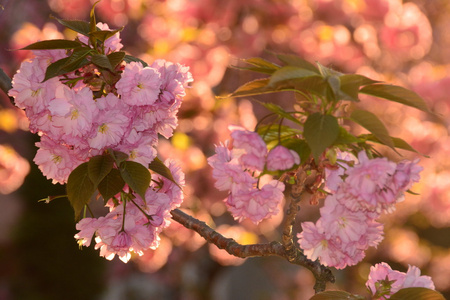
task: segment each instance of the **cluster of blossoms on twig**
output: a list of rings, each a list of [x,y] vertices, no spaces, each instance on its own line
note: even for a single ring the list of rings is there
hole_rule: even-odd
[[[20,108],[24,109],[30,122],[30,131],[41,135],[41,140],[37,145],[39,149],[34,160],[44,174],[55,183],[65,183],[70,173],[81,163],[109,148],[128,154],[131,160],[147,165],[156,157],[156,147],[159,133],[167,138],[171,136],[174,129],[177,125],[177,113],[187,85],[192,79],[187,67],[162,60],[157,60],[150,66],[145,67],[139,62],[131,62],[125,65],[121,64],[115,68],[120,77],[111,72],[100,72],[90,64],[70,74],[66,74],[44,81],[48,65],[68,56],[65,50],[34,50],[35,57],[28,61],[23,62],[18,72],[13,78],[13,87],[9,93],[15,100],[15,104]],[[122,49],[118,32],[105,41],[106,54]],[[100,89],[105,89],[106,82],[107,95],[97,96]],[[80,42],[87,38],[79,35]],[[97,26],[107,29],[102,23]],[[105,78],[109,75],[117,78]]]
[[[269,151],[266,144],[262,138],[256,133],[237,126],[229,126],[233,140],[232,148],[228,148],[228,143],[216,146],[216,154],[208,159],[209,164],[213,167],[213,176],[216,180],[215,187],[222,191],[229,191],[229,195],[225,201],[228,208],[236,220],[242,221],[246,217],[256,224],[265,219],[277,214],[279,205],[284,197],[283,192],[285,188],[285,184],[277,180],[271,180],[264,184],[260,184],[259,177],[266,168],[269,171],[286,170],[290,169],[295,165],[300,164],[300,159],[297,153],[283,146],[279,145]]]
[[[397,164],[384,158],[369,159],[364,151],[358,153],[358,159],[350,153],[340,153],[338,157],[341,167],[327,170],[326,188],[331,194],[326,197],[324,205],[320,210],[321,217],[315,224],[311,222],[302,222],[303,231],[298,234],[299,244],[309,258],[313,260],[319,258],[322,264],[340,269],[356,264],[364,258],[366,250],[370,247],[376,247],[383,239],[383,225],[375,220],[382,214],[392,212],[395,208],[395,204],[404,199],[404,194],[414,183],[419,181],[419,172],[423,169],[414,161],[405,161]]]
[[[33,50],[34,57],[23,63],[14,77],[9,95],[15,98],[15,104],[25,111],[30,123],[30,131],[41,135],[41,141],[35,144],[39,147],[34,160],[44,175],[55,183],[67,184],[73,171],[95,158],[110,163],[110,168],[96,181],[89,175],[95,185],[103,185],[103,192],[99,189],[109,210],[107,216],[96,218],[83,218],[76,226],[79,231],[75,236],[80,245],[89,246],[95,235],[95,248],[100,250],[100,255],[110,260],[117,254],[125,263],[129,260],[132,252],[142,255],[144,250],[159,246],[159,232],[169,225],[170,211],[179,206],[184,198],[180,187],[184,184],[184,174],[173,160],[166,161],[165,166],[174,178],[170,180],[159,174],[155,174],[142,193],[129,187],[130,183],[138,181],[141,174],[132,174],[136,169],[122,163],[131,161],[141,164],[145,170],[155,160],[159,134],[167,138],[171,137],[177,124],[177,114],[188,85],[193,79],[187,67],[160,59],[145,67],[142,61],[121,61],[113,68],[100,68],[97,64],[88,62],[72,71],[48,78],[49,70],[61,62],[70,67],[70,61],[79,59],[78,53],[86,54],[96,49],[88,35],[78,34],[77,41],[81,46],[72,50],[61,49]],[[112,60],[117,52],[122,59],[126,53],[120,52],[122,45],[118,31],[97,45],[103,58]],[[109,33],[108,24],[96,23],[97,30],[101,33]],[[89,200],[87,199],[76,212],[76,217]],[[121,176],[128,176],[130,181],[123,182]],[[85,173],[90,173],[91,164]],[[114,156],[123,156],[119,160]],[[113,155],[114,162],[108,155]]]

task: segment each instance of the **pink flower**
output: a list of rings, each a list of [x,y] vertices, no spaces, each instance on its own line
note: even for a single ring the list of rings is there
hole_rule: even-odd
[[[115,146],[120,143],[129,127],[130,121],[127,107],[112,93],[104,97],[97,99],[97,104],[99,108],[99,114],[93,121],[93,127],[94,129],[92,135],[88,139],[90,147],[97,149],[102,149]]]
[[[273,180],[260,189],[254,188],[237,190],[237,191],[231,193],[225,202],[230,212],[236,220],[241,221],[245,218],[250,219],[253,223],[257,224],[264,219],[272,216],[278,214],[278,206],[283,198],[284,184],[275,180]]]
[[[342,175],[343,176],[346,170],[350,167],[349,164],[352,163],[356,163],[358,160],[352,153],[339,151],[337,154],[337,161],[336,166],[331,167],[327,167],[325,170],[326,177],[325,184],[326,190],[330,192],[336,192],[339,186],[343,181]]]
[[[340,246],[340,241],[336,239],[328,239],[320,221],[315,224],[311,222],[303,222],[302,227],[303,231],[301,233],[297,234],[299,246],[302,248],[304,253],[309,259],[314,261],[319,259],[322,265],[334,267],[338,269],[342,269],[349,265],[357,264],[350,256],[343,252],[344,249]],[[361,258],[357,258],[359,262]]]
[[[94,100],[92,92],[87,86],[77,91],[71,89],[63,85],[56,90],[55,99],[51,100],[48,105],[48,108],[51,114],[52,126],[60,129],[60,134],[56,136],[50,136],[55,139],[60,139],[65,143],[73,145],[77,144],[79,139],[84,139],[90,132],[92,128],[94,119],[98,114],[98,109]]]
[[[344,184],[342,184],[337,192],[337,199],[351,210],[364,210],[375,211],[379,213],[392,210],[397,199],[387,188],[392,180],[392,176],[395,172],[396,168],[396,164],[389,161],[385,158],[368,159],[364,151],[358,154],[359,163],[345,172],[347,176]]]
[[[402,287],[402,288],[415,287],[421,287],[435,290],[435,286],[433,282],[431,277],[429,276],[420,275],[421,273],[420,269],[418,267],[409,265],[405,277]]]
[[[359,241],[363,235],[367,232],[368,228],[367,219],[368,219],[367,215],[360,211],[354,212],[348,209],[337,201],[335,196],[331,195],[325,199],[324,205],[320,210],[321,219],[320,219],[326,235],[329,238],[334,236],[338,236],[342,243],[346,243]]]
[[[84,246],[89,247],[91,243],[93,237],[98,227],[97,224],[98,219],[94,218],[83,218],[83,219],[79,221],[76,225],[76,230],[80,230],[74,237],[77,239],[80,246]]]
[[[48,65],[45,61],[41,61],[37,59],[23,62],[18,71],[14,76],[12,80],[12,88],[9,92],[9,95],[15,98],[15,105],[21,109],[25,109],[28,117],[40,113],[46,109],[50,100],[54,99],[56,88],[62,84],[57,78],[53,78],[44,82],[43,81],[45,77],[45,72]]]
[[[41,141],[35,144],[39,148],[33,161],[37,164],[39,168],[48,179],[52,179],[54,184],[58,183],[65,184],[71,172],[80,164],[84,162],[77,150],[71,148],[65,145],[62,145],[45,136],[41,136]]]
[[[281,170],[286,170],[290,169],[295,165],[300,164],[300,157],[295,151],[287,149],[286,147],[279,145],[274,148],[268,153],[267,158],[267,162],[266,166],[268,170],[272,171]]]
[[[122,74],[120,79],[116,84],[117,91],[121,98],[126,104],[139,106],[146,105],[152,105],[157,100],[160,93],[161,81],[160,73],[156,69],[148,67],[144,68],[140,62],[131,62],[125,66],[125,69]]]
[[[409,266],[407,273],[400,272],[392,269],[388,264],[384,262],[371,267],[368,279],[366,285],[373,295],[384,296],[387,300],[393,294],[401,289],[411,287],[422,287],[432,289],[436,289],[430,276],[420,276],[420,269],[414,266]]]
[[[244,128],[237,126],[229,126],[229,130],[231,131],[231,136],[233,139],[233,156],[239,159],[239,162],[245,167],[255,171],[263,171],[265,162],[265,157],[267,153],[267,147],[265,143],[258,133],[246,130]]]
[[[134,128],[128,132],[124,134],[124,138],[122,139],[120,144],[115,148],[129,155],[129,160],[131,160],[140,163],[145,166],[148,166],[153,160],[156,156],[157,152],[155,148],[157,144],[157,135],[151,131],[137,132]]]

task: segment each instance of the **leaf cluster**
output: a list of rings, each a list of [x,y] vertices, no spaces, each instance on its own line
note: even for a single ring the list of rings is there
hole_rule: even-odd
[[[315,65],[296,56],[292,55],[276,54],[281,64],[276,64],[261,58],[250,58],[242,61],[249,67],[237,67],[238,69],[251,71],[268,75],[268,77],[251,81],[242,85],[225,97],[243,97],[282,92],[293,92],[295,97],[298,109],[292,112],[286,111],[282,106],[272,103],[260,103],[270,111],[277,120],[288,120],[298,125],[299,129],[295,133],[284,126],[272,124],[256,129],[266,141],[274,142],[277,135],[277,142],[297,152],[305,163],[304,158],[313,157],[316,161],[330,148],[337,148],[356,153],[362,150],[373,150],[373,143],[385,145],[394,150],[399,149],[418,152],[401,138],[390,136],[386,127],[376,115],[366,110],[354,109],[348,113],[342,109],[345,100],[348,104],[360,102],[359,96],[363,94],[415,108],[428,113],[430,112],[424,100],[416,93],[403,87],[374,80],[359,74],[344,74],[316,63]],[[344,122],[357,124],[367,130],[370,134],[355,135],[347,131],[343,126]],[[295,143],[291,138],[296,138]]]
[[[145,202],[145,194],[150,185],[151,175],[149,169],[158,174],[174,182],[175,182],[169,169],[162,161],[156,158],[151,162],[148,168],[137,162],[127,160],[129,155],[119,151],[107,150],[104,154],[91,157],[89,161],[81,164],[71,172],[68,178],[67,187],[67,196],[75,212],[75,219],[79,219],[81,213],[83,209],[90,201],[97,189],[102,198],[105,203],[124,190],[125,184],[127,184],[131,192],[136,192]]]
[[[128,55],[123,51],[119,51],[108,53],[105,47],[105,41],[119,32],[123,30],[123,28],[112,30],[102,30],[96,26],[96,19],[94,11],[95,3],[91,10],[89,22],[78,20],[65,20],[54,17],[53,18],[62,25],[74,31],[83,36],[87,37],[87,43],[82,42],[78,37],[74,40],[58,39],[40,41],[29,45],[20,50],[48,50],[63,49],[67,51],[67,57],[56,61],[50,64],[47,68],[45,75],[44,82],[52,78],[76,71],[86,66],[92,65],[100,71],[104,71],[114,72],[119,65],[124,61],[128,63],[132,61],[138,61],[147,66],[145,62],[135,57]]]

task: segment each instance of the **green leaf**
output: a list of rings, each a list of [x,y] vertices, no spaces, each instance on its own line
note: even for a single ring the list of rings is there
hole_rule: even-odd
[[[94,3],[90,12],[89,32],[89,40],[91,44],[94,48],[97,48],[97,40],[93,35],[94,32],[98,30],[98,29],[96,25],[95,8],[95,6],[102,0],[100,0]]]
[[[135,62],[139,62],[144,66],[142,67],[146,67],[149,65],[146,62],[136,57],[129,55],[125,55],[124,60],[126,63]]]
[[[394,144],[394,147],[400,149],[409,151],[414,152],[421,155],[425,156],[425,155],[420,153],[404,140],[400,138],[395,137],[391,137],[392,140]],[[363,135],[367,140],[381,144],[380,140],[379,140],[372,134],[368,134],[370,135]]]
[[[236,89],[233,93],[229,94],[226,98],[233,97],[242,97],[254,95],[258,95],[268,93],[272,93],[276,91],[274,90],[267,90],[266,87],[269,81],[269,79],[265,78],[267,79],[259,79],[252,81],[248,82]],[[224,98],[226,97],[221,97]]]
[[[300,125],[302,125],[302,123],[296,118],[291,114],[285,111],[282,107],[270,102],[259,102],[258,100],[258,104],[259,103],[269,110],[281,117],[289,120]]]
[[[71,57],[64,58],[57,61],[49,65],[47,68],[44,80],[45,81],[54,77],[62,75],[68,73],[72,72],[90,63],[85,57],[90,52],[74,52]],[[87,48],[82,48],[85,49]]]
[[[413,287],[409,288],[405,288],[400,290],[392,295],[391,295],[390,299],[393,300],[445,300],[444,296],[440,293],[434,290],[420,287]]]
[[[309,299],[312,300],[361,300],[365,299],[365,297],[358,295],[354,295],[344,291],[324,291],[326,292],[321,292],[316,294]]]
[[[363,87],[360,91],[361,93],[385,99],[403,104],[412,107],[416,108],[425,112],[430,112],[425,102],[419,95],[412,91],[402,87],[394,85],[382,84],[374,84]]]
[[[370,112],[363,110],[356,110],[351,113],[350,119],[363,127],[373,134],[381,143],[394,149],[394,144],[386,128],[383,123],[379,120],[377,116]]]
[[[243,60],[245,63],[253,65],[254,67],[244,68],[246,67],[236,67],[236,68],[244,70],[248,70],[261,73],[270,74],[271,74],[280,68],[280,66],[261,58],[251,58]]]
[[[284,82],[290,80],[308,77],[315,76],[318,74],[310,70],[293,66],[286,66],[274,72],[270,78],[268,86],[271,87],[275,87],[279,83]]]
[[[90,180],[88,172],[88,163],[86,162],[80,165],[72,171],[68,178],[67,185],[67,194],[69,201],[72,206],[74,210],[75,215],[75,219],[78,219],[81,212],[84,206],[89,203],[91,197],[94,193],[96,189],[94,183]]]
[[[303,164],[308,161],[311,154],[311,150],[306,141],[302,139],[294,138],[296,139],[290,139],[283,142],[282,141],[282,145],[294,151],[298,154],[300,158],[301,164]]]
[[[90,31],[90,26],[88,22],[79,20],[63,20],[52,16],[52,18],[56,19],[59,23],[68,28],[74,31],[83,35],[88,36]]]
[[[82,45],[79,41],[68,40],[62,39],[55,39],[51,40],[46,40],[37,42],[20,49],[21,50],[43,50],[62,49],[71,49],[79,47],[83,46]]]
[[[113,68],[114,68],[122,62],[125,56],[125,52],[121,51],[117,52],[113,52],[108,55],[107,56],[108,59]]]
[[[330,68],[328,68],[324,66],[317,62],[318,68],[321,75],[325,78],[329,77],[330,76],[339,76],[337,77],[344,75],[343,73],[336,71]]]
[[[319,96],[322,97],[326,96],[328,85],[327,81],[326,81],[322,76],[318,75],[317,76],[313,76],[300,79],[295,79],[288,82],[297,90],[302,91],[307,93],[311,93]]]
[[[96,155],[98,156],[91,157],[88,163],[88,172],[90,180],[94,183],[95,186],[99,186],[98,185],[106,176],[112,169],[114,164],[114,159],[109,155]]]
[[[125,161],[120,164],[119,169],[123,179],[127,183],[130,188],[139,194],[145,202],[145,193],[150,184],[151,175],[148,169],[141,164],[133,161]]]
[[[104,200],[106,202],[114,196],[121,192],[124,188],[125,182],[122,177],[120,171],[117,169],[113,168],[103,179],[98,185],[98,189]]]
[[[359,139],[352,134],[350,133],[344,128],[340,126],[339,127],[339,135],[337,139],[335,140],[334,144],[337,145],[346,145],[358,143],[363,141]]]
[[[323,152],[324,150],[333,144],[339,135],[339,127],[337,119],[331,115],[324,115],[320,113],[314,113],[308,117],[304,124],[304,137],[312,152],[314,158],[317,162],[319,157]]]
[[[97,39],[103,43],[109,38],[113,36],[118,32],[122,31],[124,27],[122,27],[122,28],[114,30],[98,30],[89,33],[89,36]]]
[[[171,181],[177,185],[179,184],[174,180],[174,179],[170,170],[157,156],[149,165],[149,169],[158,174],[166,178]]]
[[[288,126],[276,124],[271,124],[267,125],[261,125],[257,127],[257,132],[263,139],[266,144],[271,144],[269,143],[287,140],[291,140],[294,136],[302,134],[302,131]]]
[[[107,69],[111,71],[114,69],[109,60],[107,56],[102,54],[94,54],[96,55],[92,55],[91,59],[92,63],[101,68]]]
[[[109,153],[116,163],[117,167],[118,166],[123,162],[127,160],[129,156],[125,153],[123,152],[110,149],[108,149],[108,153]]]
[[[276,57],[286,65],[292,66],[308,70],[313,72],[317,74],[320,74],[319,70],[312,64],[307,61],[302,59],[299,57],[294,55],[278,54]]]

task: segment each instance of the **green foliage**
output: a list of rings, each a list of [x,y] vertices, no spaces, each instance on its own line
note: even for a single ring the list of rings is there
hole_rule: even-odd
[[[400,290],[394,294],[389,298],[392,300],[445,300],[445,299],[442,294],[434,290],[418,287],[413,287],[411,288],[405,288]]]
[[[89,177],[88,167],[88,163],[86,162],[80,165],[72,171],[68,178],[67,185],[67,194],[69,201],[72,206],[74,210],[75,215],[75,219],[79,218],[81,212],[85,205],[89,203],[91,197],[95,191],[96,187]]]
[[[91,158],[88,163],[88,174],[90,179],[94,184],[96,186],[110,173],[113,168],[114,164],[114,162],[113,158],[109,155],[98,155]]]
[[[349,148],[353,150],[371,148],[365,143],[379,143],[394,149],[401,149],[416,152],[407,142],[399,138],[391,137],[387,129],[377,116],[368,111],[352,108],[350,116],[339,111],[343,101],[347,101],[350,105],[360,102],[359,95],[364,94],[403,104],[426,112],[430,112],[424,100],[414,92],[402,87],[383,83],[358,74],[344,74],[318,63],[314,65],[294,55],[276,54],[275,56],[282,62],[281,66],[260,58],[253,58],[245,59],[244,62],[253,66],[241,69],[270,75],[268,77],[248,82],[239,87],[227,97],[246,97],[279,92],[294,92],[296,102],[302,108],[296,111],[288,112],[277,104],[259,102],[280,119],[287,119],[303,127],[303,137],[307,145],[301,149],[308,149],[316,160],[329,147]],[[365,128],[370,134],[356,137],[337,124],[342,120],[348,120]],[[274,132],[270,131],[265,138],[266,142],[274,142]],[[307,151],[299,150],[298,154],[304,157]],[[263,136],[264,128],[260,126],[258,133]],[[301,133],[297,132],[296,139],[302,139]],[[278,133],[278,140],[282,142],[282,136]],[[281,131],[286,131],[284,127]]]
[[[98,189],[103,198],[105,203],[114,196],[121,192],[125,186],[125,182],[122,177],[120,171],[114,168],[110,170],[110,171],[103,179],[98,185]]]
[[[347,292],[343,291],[326,291],[324,292],[318,293],[309,299],[312,300],[361,300],[365,299],[364,297],[357,295],[353,295]]]
[[[149,165],[149,169],[158,174],[168,179],[174,183],[178,185],[178,184],[174,179],[170,170],[157,156]]]
[[[145,202],[145,195],[146,191],[150,184],[151,179],[151,175],[148,169],[141,164],[136,162],[130,161],[125,161],[120,164],[119,169],[121,175],[124,180],[132,190],[138,193]]]
[[[363,110],[356,110],[351,113],[350,119],[363,127],[373,134],[381,143],[390,147],[394,149],[394,143],[389,135],[388,131],[382,122],[373,113]]]
[[[334,116],[330,115],[324,115],[320,113],[314,113],[308,117],[304,124],[304,137],[311,150],[312,153],[315,160],[318,161],[319,156],[330,146],[335,142],[338,137],[340,132],[338,122]]]

